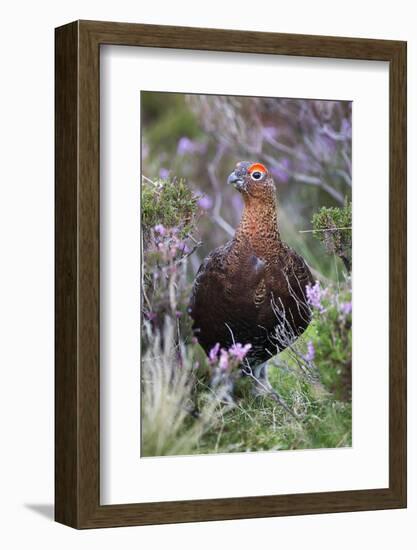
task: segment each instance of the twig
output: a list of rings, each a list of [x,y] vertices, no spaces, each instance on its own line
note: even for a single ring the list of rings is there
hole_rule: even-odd
[[[352,230],[352,227],[336,227],[334,228],[319,229],[303,230],[299,230],[299,233],[305,233],[324,232],[330,231],[345,230]]]
[[[293,411],[289,407],[283,400],[272,386],[269,387],[262,383],[253,373],[252,369],[248,364],[243,368],[243,372],[248,376],[254,380],[256,384],[262,388],[264,392],[277,402],[277,403],[283,407],[285,411],[291,415],[295,420],[299,421],[299,416]]]
[[[152,184],[155,185],[155,182],[151,179],[142,174],[142,178]]]

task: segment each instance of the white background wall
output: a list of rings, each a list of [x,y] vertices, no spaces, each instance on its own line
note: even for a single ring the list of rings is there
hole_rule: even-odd
[[[381,550],[396,547],[403,549],[415,548],[417,516],[417,421],[416,332],[417,328],[416,287],[417,264],[416,111],[417,83],[417,24],[412,1],[398,0],[394,2],[302,0],[287,2],[260,0],[253,2],[214,0],[203,2],[153,0],[147,3],[118,0],[78,0],[50,2],[9,1],[1,6],[0,124],[1,156],[0,241],[1,245],[0,290],[0,417],[1,429],[0,466],[0,543],[3,548],[89,548],[92,544],[101,548],[169,547],[174,548],[225,548],[230,545],[249,549],[263,544],[273,547],[350,549],[371,544]],[[52,522],[53,477],[53,159],[54,27],[79,18],[134,22],[397,39],[408,40],[409,140],[409,509],[405,510],[163,526],[78,532]],[[378,228],[371,228],[375,235],[378,240]]]

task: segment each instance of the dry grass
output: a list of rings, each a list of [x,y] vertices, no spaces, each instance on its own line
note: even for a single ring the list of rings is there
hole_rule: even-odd
[[[167,316],[162,338],[161,332],[152,333],[151,344],[145,352],[142,361],[142,400],[141,404],[142,416],[142,456],[158,456],[191,454],[195,450],[204,434],[218,424],[223,414],[230,406],[226,399],[227,387],[216,387],[216,392],[206,386],[202,390],[196,376],[196,365],[191,348],[176,342],[174,324]],[[196,406],[196,385],[200,386],[198,394],[198,416],[194,413]]]

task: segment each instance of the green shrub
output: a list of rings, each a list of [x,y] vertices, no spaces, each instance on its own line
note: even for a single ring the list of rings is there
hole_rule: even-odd
[[[198,198],[187,185],[184,180],[172,179],[152,181],[144,179],[142,187],[142,235],[143,251],[142,274],[142,310],[143,318],[152,323],[155,330],[163,330],[163,325],[167,316],[183,327],[183,331],[191,337],[191,324],[186,312],[192,285],[187,274],[188,258],[199,244],[192,235],[198,210],[197,202]],[[144,345],[150,344],[146,338],[141,338]]]
[[[318,282],[307,289],[309,301],[312,309],[313,319],[309,329],[310,343],[310,348],[308,352],[318,371],[320,380],[324,387],[334,395],[336,399],[347,401],[351,399],[352,344],[351,337],[352,309],[351,282],[349,277],[343,284],[329,286],[323,290]]]
[[[322,207],[313,217],[312,223],[314,231],[313,235],[323,243],[328,254],[334,254],[341,258],[348,272],[352,271],[351,270],[352,225],[352,210],[351,203],[347,203],[345,207],[341,208],[337,207]]]
[[[185,236],[191,229],[197,213],[197,202],[199,198],[186,183],[183,179],[170,178],[166,179],[160,179],[153,181],[143,177],[141,195],[141,218],[143,234],[146,242],[149,237],[150,232],[155,226],[160,225],[166,228],[177,228],[181,236]]]

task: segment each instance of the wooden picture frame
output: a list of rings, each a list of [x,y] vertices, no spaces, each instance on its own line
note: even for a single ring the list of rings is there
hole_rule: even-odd
[[[406,507],[406,42],[268,33],[85,21],[77,21],[56,29],[56,166],[56,353],[55,388],[56,488],[55,521],[77,528],[90,528],[263,517],[398,508]],[[116,505],[100,505],[99,490],[100,485],[99,450],[100,441],[99,268],[99,66],[100,46],[108,44],[198,50],[382,61],[389,62],[390,99],[389,160],[389,240],[389,488],[316,493]]]

